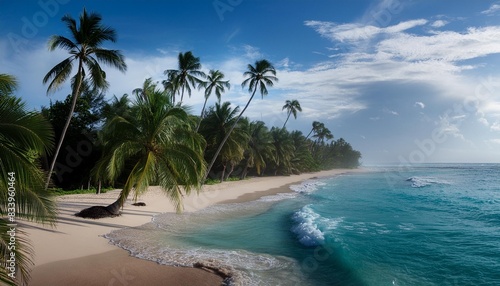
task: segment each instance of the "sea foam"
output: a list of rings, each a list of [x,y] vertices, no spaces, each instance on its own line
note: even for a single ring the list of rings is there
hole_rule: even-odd
[[[406,181],[411,182],[411,186],[414,188],[420,188],[429,186],[437,184],[445,184],[449,186],[450,182],[432,177],[424,177],[414,176],[407,179],[406,180]]]
[[[342,218],[330,219],[323,217],[312,209],[311,205],[306,205],[298,211],[293,214],[292,219],[295,223],[291,230],[294,234],[295,233],[300,243],[306,246],[315,246],[323,244],[325,241],[325,234],[326,232],[336,228],[341,221],[342,223]]]

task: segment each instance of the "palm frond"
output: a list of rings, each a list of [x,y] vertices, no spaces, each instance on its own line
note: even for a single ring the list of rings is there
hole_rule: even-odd
[[[17,80],[14,76],[7,74],[0,74],[0,96],[12,94],[13,91],[17,88],[18,84]]]
[[[72,56],[62,61],[51,69],[45,76],[43,80],[44,85],[51,80],[51,81],[47,89],[47,93],[54,92],[67,80],[72,70],[73,66],[73,60],[76,59]]]

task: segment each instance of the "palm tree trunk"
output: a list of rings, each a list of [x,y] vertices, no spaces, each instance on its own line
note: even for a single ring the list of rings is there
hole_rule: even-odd
[[[106,209],[109,212],[114,215],[119,215],[120,211],[123,205],[123,203],[119,197],[115,202],[107,206]]]
[[[59,154],[66,133],[74,113],[82,82],[82,78],[83,64],[82,60],[80,58],[78,71],[75,88],[73,92],[72,99],[72,103],[71,108],[69,113],[64,127],[61,134],[54,156],[48,173],[47,180],[45,186],[45,190],[47,190],[50,182],[57,158]]]
[[[248,171],[249,165],[248,167],[249,163],[248,165],[249,160],[247,159],[245,163],[245,166],[240,176],[240,180],[242,180],[246,178]]]
[[[199,119],[198,125],[196,129],[196,131],[197,133],[200,127],[201,123],[201,121],[202,121],[205,109],[208,98],[209,97],[206,97],[202,109],[200,116],[200,121]]]
[[[314,129],[313,127],[306,137],[306,139],[309,137],[314,130]]]
[[[226,164],[223,164],[223,169],[220,180],[222,183],[224,181],[226,166]]]
[[[241,112],[236,119],[233,125],[222,141],[212,159],[208,167],[202,183],[202,185],[207,178],[211,169],[213,166],[221,150],[231,133],[234,129],[245,111],[248,107],[255,94],[257,90],[257,86],[255,86],[254,90],[249,100],[242,111]]]
[[[291,112],[289,112],[286,120],[282,128],[283,129],[284,129],[287,122],[288,121],[291,114]]]
[[[184,92],[184,87],[183,85],[182,89],[180,102],[182,105]]]

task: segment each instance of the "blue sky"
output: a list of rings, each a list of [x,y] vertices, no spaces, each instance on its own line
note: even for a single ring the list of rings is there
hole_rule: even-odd
[[[47,70],[67,56],[63,51],[48,52],[47,47],[48,36],[55,34],[68,35],[60,18],[67,13],[77,18],[83,8],[100,13],[104,23],[117,29],[118,41],[105,47],[122,50],[126,58],[129,70],[124,74],[107,68],[110,85],[106,98],[129,93],[149,77],[159,81],[164,80],[163,71],[177,67],[176,57],[179,52],[191,51],[200,58],[204,70],[220,69],[233,86],[222,98],[242,107],[249,98],[248,92],[240,87],[247,64],[263,58],[272,62],[277,69],[279,81],[264,99],[256,97],[245,114],[254,120],[263,120],[270,126],[281,126],[287,116],[281,108],[287,99],[298,99],[303,109],[296,120],[291,119],[286,127],[308,133],[313,121],[323,121],[338,140],[341,136],[362,152],[364,164],[389,163],[457,162],[500,162],[500,1],[364,0],[349,1],[293,0],[121,1],[87,1],[65,0],[15,1],[0,0],[0,73],[14,74],[20,81],[19,95],[34,109],[49,105],[50,100],[63,99],[69,92],[69,84],[49,97],[41,81]],[[184,103],[193,106],[193,113],[199,113],[203,100],[201,92],[196,92]]]

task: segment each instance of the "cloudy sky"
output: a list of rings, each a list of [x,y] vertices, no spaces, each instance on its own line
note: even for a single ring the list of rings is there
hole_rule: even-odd
[[[281,127],[287,115],[281,108],[287,99],[298,99],[303,109],[296,120],[291,119],[286,127],[308,133],[313,121],[322,121],[337,138],[344,138],[363,154],[363,164],[441,162],[500,162],[500,1],[366,0],[280,0],[130,1],[87,1],[65,0],[15,1],[0,0],[0,73],[14,74],[20,81],[19,95],[34,109],[49,105],[50,101],[63,99],[69,92],[68,85],[48,97],[41,79],[50,68],[67,56],[63,51],[47,51],[47,40],[52,34],[68,35],[60,19],[65,13],[77,18],[83,8],[100,13],[104,23],[116,29],[119,40],[105,47],[122,50],[129,68],[125,74],[106,68],[110,85],[106,98],[129,93],[150,76],[156,81],[164,80],[163,71],[177,67],[176,58],[179,52],[191,51],[200,58],[204,70],[220,69],[233,86],[222,98],[242,107],[249,98],[248,91],[240,88],[246,65],[264,58],[272,62],[277,70],[279,81],[264,99],[255,97],[246,115],[255,120],[264,120],[268,125]],[[201,93],[195,92],[185,103],[192,106],[194,113],[199,113],[203,99]]]

